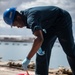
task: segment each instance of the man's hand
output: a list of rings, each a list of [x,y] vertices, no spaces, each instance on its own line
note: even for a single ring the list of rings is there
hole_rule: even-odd
[[[28,69],[27,67],[30,62],[31,61],[27,58],[25,58],[22,63],[22,66],[25,71]]]

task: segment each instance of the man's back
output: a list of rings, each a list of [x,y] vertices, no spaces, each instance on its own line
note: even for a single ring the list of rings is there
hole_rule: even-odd
[[[27,9],[24,11],[23,11],[25,16],[27,17],[27,21],[28,25],[31,25],[31,27],[33,23],[41,25],[41,27],[46,29],[53,25],[54,21],[56,20],[58,15],[59,15],[59,11],[62,10],[58,7],[54,6],[41,6],[37,7],[34,7]]]
[[[30,8],[24,11],[28,14],[26,14],[27,16],[33,14],[34,14],[37,15],[35,14],[40,15],[41,19],[42,20],[55,17],[57,16],[58,13],[59,15],[59,10],[60,8],[53,6],[38,6],[40,7],[36,7]]]

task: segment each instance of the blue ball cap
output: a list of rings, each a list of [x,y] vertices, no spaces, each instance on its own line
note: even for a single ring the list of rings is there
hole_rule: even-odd
[[[5,22],[6,23],[11,26],[12,26],[14,19],[16,11],[16,8],[8,8],[10,9],[6,9],[3,15],[3,18]]]

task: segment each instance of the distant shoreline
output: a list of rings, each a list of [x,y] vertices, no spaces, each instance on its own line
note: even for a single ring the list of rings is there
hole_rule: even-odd
[[[0,37],[0,42],[33,42],[35,38],[33,37]]]

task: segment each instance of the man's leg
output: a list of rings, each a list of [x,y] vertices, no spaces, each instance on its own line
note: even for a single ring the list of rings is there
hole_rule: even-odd
[[[63,49],[67,56],[68,61],[72,70],[73,74],[74,75],[75,75],[75,47],[73,35],[72,31],[72,27],[71,26],[66,28],[65,27],[64,31],[58,33],[58,38],[63,48]]]
[[[48,75],[49,61],[51,53],[51,50],[54,43],[56,39],[56,35],[55,37],[51,32],[51,36],[49,36],[50,34],[45,35],[44,37],[44,41],[41,47],[42,50],[46,52],[45,53],[44,55],[39,55],[37,52],[36,57],[36,75]]]

